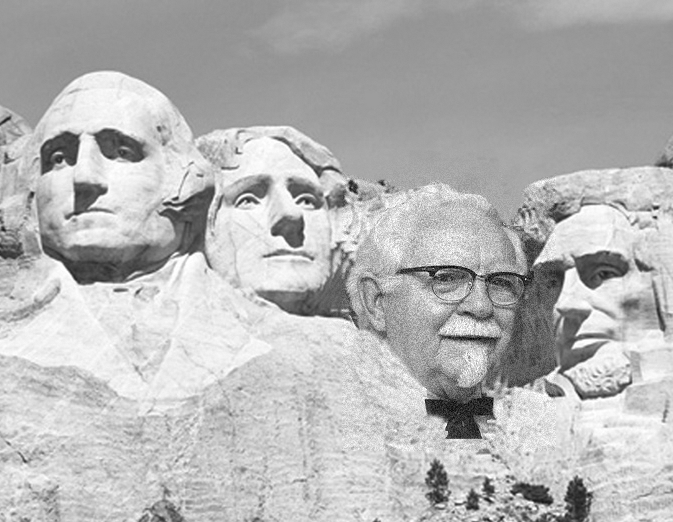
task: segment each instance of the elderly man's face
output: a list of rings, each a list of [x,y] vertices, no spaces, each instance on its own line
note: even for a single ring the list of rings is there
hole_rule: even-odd
[[[607,204],[581,207],[580,212],[558,223],[535,264],[535,271],[551,293],[550,300],[555,301],[556,349],[563,367],[569,367],[594,353],[597,348],[609,341],[639,341],[649,332],[660,330],[651,276],[648,272],[641,272],[636,265],[634,254],[635,233],[624,215]]]
[[[516,306],[495,306],[488,296],[484,280],[477,278],[470,294],[457,303],[440,300],[433,292],[430,277],[423,272],[398,276],[403,280],[384,296],[386,337],[392,349],[404,362],[416,378],[432,395],[442,398],[466,399],[473,394],[491,367],[499,361],[510,340],[516,311]],[[437,218],[435,225],[420,230],[412,247],[404,258],[402,268],[430,265],[454,265],[468,268],[481,275],[497,272],[512,272],[525,274],[524,267],[518,265],[515,249],[501,225],[487,220],[483,215],[466,208],[463,212]]]
[[[323,189],[315,172],[280,141],[268,138],[257,138],[245,144],[238,169],[229,174],[222,191],[223,198],[207,243],[208,258],[214,268],[224,275],[233,276],[241,286],[250,287],[265,298],[283,305],[299,300],[308,292],[321,288],[331,274],[331,231],[329,213]]]
[[[109,90],[87,90],[66,96],[45,115],[41,148],[41,175],[37,187],[37,202],[40,230],[44,246],[69,260],[77,262],[93,262],[128,263],[140,257],[147,263],[164,259],[178,248],[182,232],[169,218],[158,214],[168,190],[168,182],[178,182],[166,172],[161,146],[154,129],[156,122],[139,97],[134,94]]]

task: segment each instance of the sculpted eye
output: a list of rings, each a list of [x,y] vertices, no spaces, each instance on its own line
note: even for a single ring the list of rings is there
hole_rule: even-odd
[[[315,209],[319,207],[319,203],[316,197],[308,193],[304,193],[295,198],[295,203],[299,206],[303,208],[311,209]]]
[[[76,164],[79,146],[79,136],[69,132],[65,132],[45,141],[40,148],[41,173],[44,174],[52,170],[64,168],[66,164],[72,166]]]
[[[598,269],[594,274],[593,278],[599,281],[604,281],[608,279],[622,277],[623,275],[619,270],[613,267],[603,266]]]
[[[253,208],[261,203],[259,199],[254,195],[249,193],[245,193],[237,197],[234,203],[234,207],[240,209],[249,209]]]
[[[138,162],[143,158],[137,151],[130,147],[125,145],[120,145],[117,149],[117,156],[122,159],[133,162]]]
[[[66,161],[66,157],[65,153],[61,150],[56,150],[50,154],[48,162],[52,166],[62,166]]]
[[[145,155],[143,143],[115,129],[103,129],[94,135],[103,156],[110,160],[117,160],[125,162],[141,162],[145,157]]]

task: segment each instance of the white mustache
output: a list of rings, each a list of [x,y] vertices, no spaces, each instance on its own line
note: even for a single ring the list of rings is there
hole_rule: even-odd
[[[481,322],[458,316],[453,316],[451,322],[448,324],[439,332],[440,336],[449,337],[466,337],[499,338],[503,335],[500,327],[495,322]]]

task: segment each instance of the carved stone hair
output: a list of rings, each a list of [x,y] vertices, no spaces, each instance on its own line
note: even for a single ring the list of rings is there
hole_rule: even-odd
[[[325,189],[325,195],[330,208],[344,206],[346,202],[347,182],[343,175],[340,163],[328,149],[294,128],[289,126],[257,126],[245,128],[234,128],[223,130],[216,130],[198,138],[196,142],[200,151],[210,162],[223,171],[234,170],[238,168],[244,145],[250,141],[264,137],[274,139],[283,143],[297,156],[314,171]],[[226,174],[217,178],[226,181]]]

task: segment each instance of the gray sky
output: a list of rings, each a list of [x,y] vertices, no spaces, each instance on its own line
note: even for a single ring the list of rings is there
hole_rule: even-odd
[[[436,181],[450,182],[457,189],[484,194],[508,219],[519,205],[523,188],[533,180],[583,169],[652,164],[673,130],[673,2],[666,0],[142,0],[3,0],[0,15],[0,103],[35,125],[57,93],[76,76],[97,70],[118,70],[141,79],[163,91],[181,111],[197,136],[218,128],[267,124],[293,125],[334,151],[349,176],[374,180],[385,178],[404,188]]]

